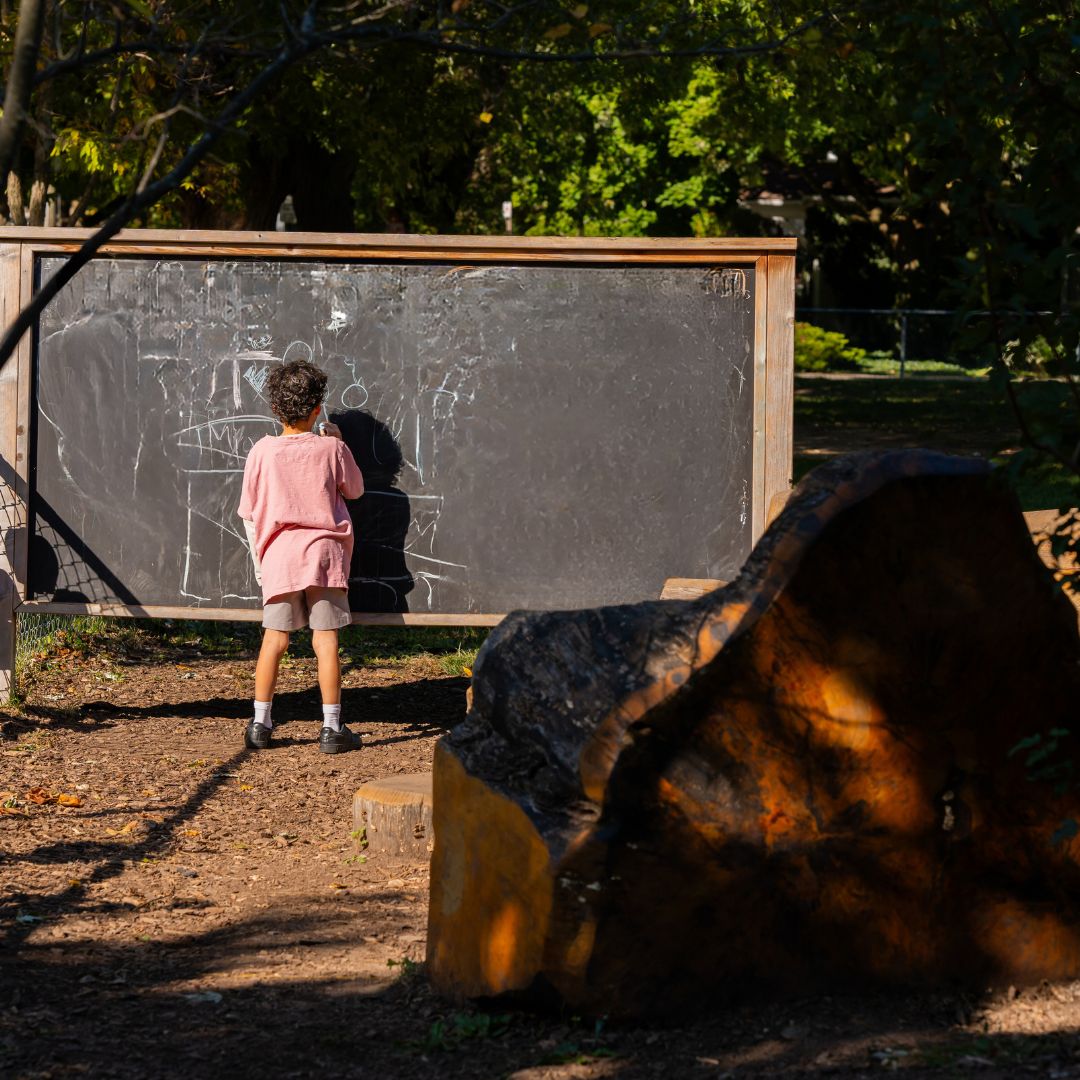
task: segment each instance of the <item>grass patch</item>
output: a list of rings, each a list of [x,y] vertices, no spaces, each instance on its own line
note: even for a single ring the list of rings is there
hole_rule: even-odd
[[[987,369],[971,369],[952,362],[935,360],[907,360],[904,366],[905,376],[919,377],[930,376],[951,376],[977,378],[986,377]],[[857,370],[863,374],[900,377],[900,362],[897,358],[887,355],[873,353],[857,361]]]
[[[343,629],[340,636],[342,652],[357,664],[391,667],[403,664],[418,656],[429,655],[438,658],[441,668],[449,675],[464,675],[464,669],[473,667],[476,654],[489,632],[487,628],[461,627],[381,627],[351,626]]]
[[[943,379],[927,376],[917,378],[831,379],[797,377],[795,395],[795,443],[802,450],[796,455],[794,473],[797,480],[835,454],[864,449],[923,447],[954,453],[979,454],[1004,465],[1022,444],[1014,414],[999,389],[987,379]],[[1074,505],[1080,496],[1080,481],[1061,466],[1045,463],[1022,471],[1009,469],[1009,478],[1025,510]],[[1016,386],[1021,406],[1032,415],[1066,414],[1072,407],[1068,385],[1052,380],[1029,380]]]
[[[104,657],[122,663],[186,660],[203,658],[244,660],[253,664],[261,642],[261,629],[256,623],[201,620],[162,620],[43,615],[19,616],[17,646],[16,687],[13,704],[20,704],[38,672],[68,658]],[[354,664],[387,667],[402,666],[419,657],[433,657],[446,675],[462,677],[473,667],[477,652],[489,632],[487,628],[349,626],[340,632],[341,653]],[[287,666],[298,658],[312,655],[310,631],[296,631],[282,663]]]

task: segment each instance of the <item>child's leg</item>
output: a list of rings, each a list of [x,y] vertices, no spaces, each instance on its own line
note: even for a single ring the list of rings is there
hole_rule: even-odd
[[[271,705],[280,661],[289,644],[289,632],[273,629],[265,629],[255,672],[255,685],[254,716],[245,729],[244,743],[249,749],[261,750],[269,748],[272,736],[273,722],[271,716]]]
[[[287,631],[265,629],[255,672],[255,700],[261,702],[271,702],[274,693],[280,661],[288,647],[290,636]]]
[[[361,744],[360,736],[341,723],[341,689],[338,629],[351,621],[346,589],[312,588],[307,591],[313,650],[317,658],[323,717],[319,743],[320,752],[338,753],[359,748]]]
[[[323,705],[340,705],[341,686],[338,635],[338,630],[312,630],[312,643],[318,664],[318,678]]]

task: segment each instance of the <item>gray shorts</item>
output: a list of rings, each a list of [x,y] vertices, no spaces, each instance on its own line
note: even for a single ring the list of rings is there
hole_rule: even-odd
[[[351,623],[351,615],[347,591],[343,589],[320,587],[309,587],[304,590],[281,595],[264,604],[262,626],[267,629],[290,631],[309,626],[313,630],[336,630]]]

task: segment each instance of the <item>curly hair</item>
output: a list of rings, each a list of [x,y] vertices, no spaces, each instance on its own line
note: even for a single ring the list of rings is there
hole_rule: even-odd
[[[265,382],[271,409],[275,416],[284,424],[294,425],[305,418],[323,402],[328,376],[318,368],[306,361],[292,361],[274,370]]]

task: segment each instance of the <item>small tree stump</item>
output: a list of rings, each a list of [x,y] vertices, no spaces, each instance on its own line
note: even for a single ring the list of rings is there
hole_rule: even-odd
[[[353,807],[353,830],[363,831],[367,851],[412,860],[428,860],[433,844],[432,795],[432,773],[399,775],[366,783],[355,792]]]
[[[980,461],[915,451],[842,458],[811,473],[758,544],[735,582],[703,597],[571,612],[513,613],[489,636],[476,661],[470,714],[437,745],[428,970],[437,989],[457,998],[526,995],[591,1014],[650,1015],[759,991],[799,994],[869,984],[1025,982],[1080,975],[1080,838],[1053,837],[1063,819],[1080,818],[1077,795],[1056,799],[1049,783],[1029,783],[1017,743],[1032,732],[1074,727],[1080,687],[1080,644],[1075,613],[1042,566],[1015,500]]]

